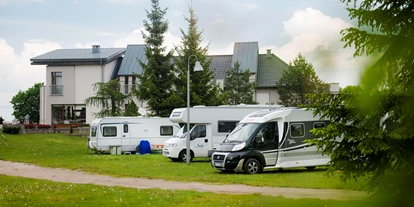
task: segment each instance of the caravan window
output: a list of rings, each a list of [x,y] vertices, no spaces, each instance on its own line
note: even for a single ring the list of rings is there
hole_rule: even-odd
[[[123,127],[123,131],[124,133],[128,133],[128,124],[124,124]]]
[[[291,124],[291,125],[290,129],[291,127],[290,134],[291,132],[291,137],[302,137],[304,136],[305,128],[304,124],[300,123],[294,123],[296,124]]]
[[[169,136],[173,135],[173,126],[161,126],[160,129],[160,135],[163,136]]]
[[[113,127],[103,127],[103,136],[106,137],[113,137],[117,136],[117,129],[114,125]]]
[[[228,133],[230,132],[237,126],[238,122],[239,121],[218,121],[218,132],[224,133]]]
[[[96,133],[97,127],[91,127],[91,137],[96,137]]]

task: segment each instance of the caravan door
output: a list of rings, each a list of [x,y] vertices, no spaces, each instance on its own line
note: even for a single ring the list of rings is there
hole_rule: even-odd
[[[121,139],[122,145],[121,144],[122,151],[133,151],[133,149],[131,147],[131,127],[129,123],[122,123],[121,125],[122,135]]]
[[[272,166],[276,165],[276,163],[278,155],[278,139],[279,135],[278,131],[277,122],[270,122],[262,125],[260,129],[256,134],[253,140],[253,144],[254,148],[262,153],[265,159],[266,164],[265,162],[264,166]]]
[[[209,144],[209,140],[207,137],[207,131],[211,131],[207,129],[207,125],[196,125],[193,129],[190,134],[190,139],[191,139],[190,143],[190,147],[193,151],[194,153],[194,157],[207,157],[208,155]],[[211,125],[208,126],[211,127]]]

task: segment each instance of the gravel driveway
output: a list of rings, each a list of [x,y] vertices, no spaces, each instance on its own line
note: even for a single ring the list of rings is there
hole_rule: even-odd
[[[40,167],[34,165],[16,162],[4,161],[0,160],[0,174],[12,176],[18,176],[37,179],[42,179],[57,182],[62,182],[82,184],[90,184],[110,186],[118,186],[141,189],[156,188],[174,190],[193,190],[203,192],[209,192],[231,194],[252,194],[254,193],[271,196],[282,196],[288,198],[308,198],[331,199],[339,200],[358,199],[362,199],[367,197],[367,193],[356,191],[329,189],[316,189],[294,188],[270,187],[258,187],[243,185],[216,185],[193,182],[181,182],[152,179],[138,178],[117,178],[108,176],[92,174],[64,169]]]

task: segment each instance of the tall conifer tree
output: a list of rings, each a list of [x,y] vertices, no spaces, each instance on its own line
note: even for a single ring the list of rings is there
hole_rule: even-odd
[[[151,0],[152,4],[151,12],[146,10],[148,20],[143,21],[145,29],[148,34],[142,31],[142,35],[146,45],[145,53],[147,60],[146,64],[140,60],[140,65],[142,66],[143,70],[141,75],[136,75],[139,81],[137,90],[133,90],[139,100],[146,101],[151,114],[153,115],[167,117],[175,107],[174,103],[176,103],[179,99],[177,95],[175,95],[173,88],[173,84],[175,77],[174,72],[174,68],[170,61],[172,58],[172,51],[168,51],[165,55],[166,49],[163,45],[164,41],[164,35],[168,28],[168,21],[164,19],[167,9],[161,9],[158,0]]]
[[[190,17],[185,19],[189,24],[187,33],[181,28],[182,37],[181,46],[177,47],[176,51],[178,55],[174,61],[179,71],[178,80],[176,83],[177,92],[181,98],[179,106],[182,107],[186,106],[187,94],[187,81],[188,61],[190,56],[190,87],[191,97],[190,104],[191,106],[198,105],[208,105],[213,106],[222,104],[224,99],[219,86],[214,82],[214,72],[209,69],[212,60],[207,57],[208,50],[208,46],[204,47],[201,46],[202,38],[201,36],[202,32],[198,31],[198,25],[197,27],[198,18],[190,5],[189,11]],[[203,71],[193,72],[196,60],[200,62],[203,68]],[[192,55],[198,56],[197,58],[193,56]]]
[[[224,91],[228,97],[228,102],[233,105],[242,104],[240,103],[249,104],[253,104],[257,103],[253,99],[253,95],[255,83],[249,82],[250,70],[246,69],[240,68],[240,61],[235,61],[234,66],[227,71],[226,76],[224,83]]]

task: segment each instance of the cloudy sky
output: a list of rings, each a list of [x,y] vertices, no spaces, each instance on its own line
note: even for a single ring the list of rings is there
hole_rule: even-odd
[[[255,41],[259,43],[260,53],[265,53],[267,49],[272,49],[273,53],[289,63],[298,53],[302,53],[314,66],[319,77],[325,82],[338,82],[341,87],[358,84],[361,67],[366,60],[362,58],[353,58],[353,48],[343,49],[343,44],[340,40],[341,36],[339,32],[343,29],[356,24],[349,19],[345,4],[338,0],[295,0],[289,1],[267,0],[193,0],[192,5],[199,19],[198,26],[203,32],[203,40],[205,44],[209,44],[209,54],[231,54],[234,42]],[[0,0],[0,115],[8,121],[12,119],[12,106],[9,100],[21,90],[26,90],[38,82],[45,82],[45,66],[31,66],[29,59],[52,50],[62,48],[89,48],[94,44],[98,44],[102,47],[125,47],[129,44],[142,44],[141,31],[143,27],[143,21],[146,17],[145,9],[151,9],[149,0]],[[189,27],[183,16],[188,16],[188,6],[191,0],[160,0],[161,8],[168,8],[165,18],[170,22],[165,44],[170,48],[174,45],[179,45],[181,36],[180,28],[185,30]]]

